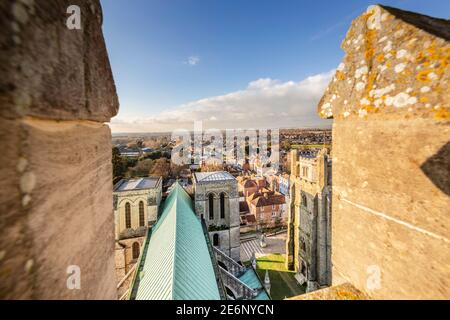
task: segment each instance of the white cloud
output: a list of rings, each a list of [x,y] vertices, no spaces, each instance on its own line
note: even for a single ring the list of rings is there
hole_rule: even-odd
[[[200,58],[197,56],[192,56],[188,57],[188,58],[185,63],[191,66],[195,66],[196,65],[200,62]]]
[[[268,78],[258,79],[249,83],[245,89],[220,96],[211,97],[187,103],[174,108],[146,118],[132,119],[123,119],[119,117],[112,120],[111,127],[114,132],[170,131],[181,128],[192,130],[194,121],[203,121],[203,128],[211,127],[220,129],[235,128],[272,128],[326,126],[330,124],[330,121],[320,119],[317,114],[316,107],[334,73],[334,69],[328,72],[311,76],[299,82],[290,81],[284,82]]]

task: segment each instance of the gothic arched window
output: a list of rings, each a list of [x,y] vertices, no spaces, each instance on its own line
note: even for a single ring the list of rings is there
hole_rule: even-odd
[[[226,194],[222,193],[220,195],[220,217],[221,219],[225,219],[225,195]]]
[[[139,226],[145,226],[145,222],[144,207],[144,203],[145,202],[141,201],[139,203]]]
[[[213,246],[219,246],[219,233],[218,235],[217,233],[213,235]]]
[[[132,255],[133,259],[135,259],[139,258],[140,250],[140,246],[138,242],[134,242],[132,246]]]
[[[214,196],[213,194],[209,194],[209,219],[212,220],[214,219]]]
[[[125,205],[125,218],[126,228],[131,228],[131,208],[130,203],[127,202]]]

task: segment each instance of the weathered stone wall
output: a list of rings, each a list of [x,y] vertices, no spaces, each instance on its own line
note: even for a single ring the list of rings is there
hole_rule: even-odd
[[[142,255],[143,244],[145,240],[145,237],[135,237],[137,238],[123,239],[125,240],[116,241],[115,250],[115,266],[116,270],[117,292],[117,298],[121,299],[125,299],[127,295],[137,268],[136,264],[138,261],[138,259],[133,259],[133,245],[136,241],[140,246],[139,254]]]
[[[210,232],[211,243],[213,241],[212,234],[217,233],[220,235],[220,249],[226,253],[236,261],[240,261],[240,225],[239,202],[238,186],[236,180],[223,180],[225,181],[205,182],[194,182],[195,198],[195,211],[198,216],[203,216],[207,225],[219,227],[226,226],[226,230],[217,232]],[[209,200],[208,196],[212,193],[214,196],[214,220],[209,219]],[[220,194],[225,193],[225,219],[220,218]]]
[[[126,259],[126,248],[124,245],[120,245],[117,241],[115,247],[115,260],[116,280],[118,284],[125,276],[126,274],[126,264],[127,266]]]
[[[137,237],[135,238],[125,239],[117,241],[115,247],[115,258],[116,276],[117,282],[121,281],[126,274],[130,271],[133,266],[137,261],[137,259],[133,259],[132,247],[135,242],[139,243],[140,247],[140,253],[141,253],[143,244],[145,240],[145,237]]]
[[[235,226],[230,228],[230,257],[234,259],[236,261],[240,261],[240,228],[239,226]]]
[[[115,236],[116,240],[130,237],[134,237],[138,234],[145,234],[145,231],[149,225],[153,224],[157,219],[157,214],[161,199],[162,189],[162,182],[161,180],[156,188],[148,189],[113,192],[114,202]],[[127,203],[130,204],[131,222],[131,228],[126,228],[125,208]],[[140,227],[140,222],[139,203],[142,201],[144,205],[144,217],[145,225]]]
[[[0,192],[0,299],[116,299],[116,285],[114,267],[114,241],[112,197],[111,136],[108,126],[103,124],[117,113],[118,101],[101,29],[102,17],[99,1],[10,1],[0,1],[0,139],[3,151],[0,155],[2,185]],[[82,30],[70,30],[66,27],[67,7],[73,3],[81,7]],[[67,289],[67,268],[72,265],[80,266],[81,289]]]
[[[287,249],[287,267],[302,274],[304,279],[307,283],[307,290],[310,291],[331,284],[331,239],[330,235],[331,229],[330,225],[331,219],[330,207],[328,205],[330,189],[328,176],[331,174],[328,157],[328,151],[324,149],[319,152],[315,158],[304,158],[298,156],[297,149],[291,152],[291,199],[292,214],[289,219]]]
[[[450,98],[448,89],[450,49],[449,43],[450,27],[449,21],[436,19],[376,5],[354,21],[343,44],[346,55],[319,106],[319,112],[324,117],[333,117],[333,166],[332,241],[333,285],[347,281],[371,297],[383,299],[410,298],[450,298],[450,257],[449,140],[450,136],[449,115]]]

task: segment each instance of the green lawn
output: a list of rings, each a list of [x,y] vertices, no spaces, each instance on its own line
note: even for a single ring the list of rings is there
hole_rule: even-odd
[[[285,255],[281,254],[269,254],[271,255],[262,256],[257,258],[257,272],[262,281],[264,281],[266,270],[268,270],[271,283],[271,289],[270,293],[273,300],[281,300],[287,297],[291,297],[305,293],[305,287],[298,284],[294,277],[295,272],[286,270],[285,263]]]

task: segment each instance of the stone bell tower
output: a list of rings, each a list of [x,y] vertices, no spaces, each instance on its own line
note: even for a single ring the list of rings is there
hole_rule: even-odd
[[[239,199],[236,179],[228,172],[221,171],[219,172],[199,172],[194,174],[195,210],[196,214],[206,222],[211,242],[216,247],[235,260],[240,262],[240,228],[239,205]]]

